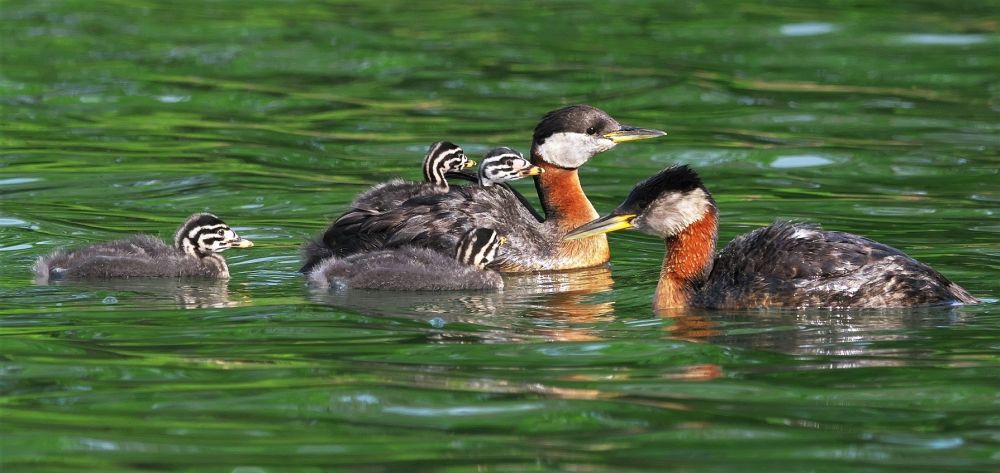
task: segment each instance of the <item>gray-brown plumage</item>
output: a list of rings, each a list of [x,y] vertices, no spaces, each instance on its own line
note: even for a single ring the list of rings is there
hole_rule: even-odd
[[[452,249],[451,255],[426,248],[412,246],[352,255],[344,258],[333,257],[323,261],[308,274],[309,286],[324,287],[385,290],[482,290],[503,288],[503,282],[498,272],[484,269],[495,257],[504,240],[493,229],[474,229],[463,236],[458,245]]]
[[[228,225],[212,214],[203,213],[190,216],[175,234],[173,247],[160,239],[149,235],[136,235],[120,240],[106,242],[71,250],[59,250],[38,259],[34,267],[36,282],[45,283],[54,280],[159,277],[184,277],[229,278],[229,270],[224,259],[219,253],[229,248],[247,248],[253,246],[251,241],[239,237]]]
[[[319,240],[306,244],[304,272],[323,258],[409,245],[444,251],[455,246],[458,235],[474,228],[501,228],[511,244],[493,266],[504,272],[572,269],[606,264],[609,257],[606,239],[595,238],[580,242],[564,242],[563,237],[568,231],[598,216],[580,186],[577,169],[594,156],[622,142],[662,136],[661,131],[624,126],[599,109],[584,104],[556,110],[546,115],[535,129],[531,161],[545,171],[536,176],[536,186],[546,219],[540,222],[508,188],[473,186],[449,189],[448,193],[418,196],[384,212],[349,212],[334,222]]]
[[[891,247],[864,237],[844,232],[822,231],[818,226],[798,223],[780,222],[737,237],[713,259],[718,225],[716,203],[696,173],[687,166],[673,166],[638,184],[625,201],[609,214],[570,233],[567,238],[580,238],[630,227],[665,239],[667,247],[654,300],[654,308],[682,307],[739,308],[784,306],[802,307],[882,308],[944,303],[977,303],[977,299],[930,267]]]
[[[350,208],[359,211],[377,213],[390,209],[415,196],[429,194],[444,193],[449,190],[449,184],[446,178],[447,173],[473,167],[476,163],[468,158],[461,147],[446,141],[440,141],[431,145],[423,161],[423,182],[416,182],[394,179],[376,185],[359,195],[351,204]]]

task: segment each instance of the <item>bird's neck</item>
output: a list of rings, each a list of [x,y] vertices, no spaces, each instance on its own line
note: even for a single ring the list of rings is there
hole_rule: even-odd
[[[424,178],[425,182],[432,184],[437,189],[447,192],[449,188],[449,186],[445,177],[445,172],[441,169],[428,164],[423,169]]]
[[[680,308],[690,306],[696,293],[711,272],[718,235],[718,220],[717,211],[711,207],[703,217],[693,223],[676,235],[665,240],[666,249],[653,302],[654,309]]]
[[[209,255],[201,251],[195,243],[191,239],[187,238],[183,238],[176,241],[174,246],[179,250],[185,254],[196,258],[201,259]]]
[[[535,177],[536,188],[545,216],[544,225],[549,228],[547,232],[557,241],[556,250],[550,270],[557,270],[596,266],[606,264],[611,257],[606,235],[599,235],[584,239],[563,242],[562,238],[570,231],[599,217],[599,215],[583,191],[576,169],[566,169],[544,161],[533,150],[532,159],[533,163],[545,171]]]
[[[599,217],[596,211],[584,192],[580,183],[577,169],[567,169],[552,164],[544,160],[533,150],[532,163],[542,168],[545,171],[534,178],[540,202],[545,213],[547,223],[551,222],[561,229],[568,231],[593,220]]]
[[[214,268],[217,272],[218,277],[223,278],[229,278],[230,276],[228,266],[223,256],[217,253],[211,253],[201,258],[201,261],[203,265]]]

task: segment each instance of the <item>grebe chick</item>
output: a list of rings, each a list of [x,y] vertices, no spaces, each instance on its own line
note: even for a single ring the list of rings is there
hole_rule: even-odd
[[[520,272],[582,268],[605,264],[610,256],[605,237],[569,242],[562,241],[565,233],[599,216],[581,188],[577,169],[594,156],[610,149],[619,143],[663,136],[665,132],[622,125],[605,112],[587,105],[576,105],[549,112],[535,128],[530,161],[545,171],[535,176],[535,185],[546,217],[540,222],[510,190],[503,187],[468,186],[451,189],[448,193],[420,196],[407,200],[399,206],[378,214],[356,215],[351,220],[339,219],[327,229],[320,244],[330,254],[341,256],[380,249],[409,245],[449,252],[456,232],[463,233],[475,228],[502,228],[510,244],[493,265],[503,272]],[[323,253],[314,249],[306,251],[304,271],[316,264]]]
[[[719,214],[715,202],[696,173],[685,165],[670,167],[636,185],[624,202],[609,214],[571,232],[566,238],[575,239],[630,228],[664,238],[666,249],[653,304],[656,309],[692,307],[725,308],[796,307],[879,308],[941,303],[977,303],[977,299],[933,269],[896,249],[861,236],[836,231],[823,231],[814,225],[779,222],[737,237],[715,257]]]
[[[544,169],[530,163],[520,152],[508,147],[500,147],[487,152],[477,172],[477,179],[480,186],[488,187],[543,173]]]
[[[503,287],[503,282],[498,272],[484,269],[494,259],[500,246],[506,241],[493,229],[475,229],[468,232],[459,242],[452,257],[430,249],[410,246],[391,250],[383,250],[352,255],[345,258],[330,258],[317,265],[308,275],[309,286],[326,287],[386,290],[475,290],[498,289]]]
[[[473,167],[477,163],[467,157],[461,147],[450,142],[444,141],[438,141],[430,146],[423,162],[423,172],[424,182],[412,182],[399,179],[393,179],[383,183],[377,184],[357,197],[350,206],[352,211],[375,212],[382,212],[397,205],[410,198],[420,195],[434,193],[446,193],[449,189],[449,184],[446,178],[447,173]]]
[[[238,236],[231,228],[215,215],[200,212],[191,216],[181,225],[174,237],[174,245],[170,246],[160,239],[149,235],[139,234],[124,239],[101,243],[73,250],[59,250],[38,259],[33,269],[36,277],[36,282],[45,283],[52,280],[69,279],[100,279],[154,277],[184,277],[229,278],[230,274],[225,260],[219,253],[230,248],[248,248],[253,246],[252,242]]]

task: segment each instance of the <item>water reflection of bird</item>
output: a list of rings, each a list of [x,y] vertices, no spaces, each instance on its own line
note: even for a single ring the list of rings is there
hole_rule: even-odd
[[[503,288],[503,282],[498,272],[484,269],[495,257],[505,239],[492,229],[475,229],[468,232],[459,242],[453,256],[447,256],[435,250],[417,247],[405,247],[352,255],[344,258],[328,258],[314,268],[309,274],[309,285],[316,287],[329,287],[349,289],[408,290],[475,290]]]
[[[933,269],[896,249],[863,237],[843,232],[823,231],[813,225],[780,222],[735,238],[718,256],[714,255],[717,240],[718,218],[715,201],[696,173],[687,166],[673,166],[636,185],[625,201],[609,214],[569,233],[568,238],[581,238],[627,228],[663,237],[667,245],[654,300],[654,308],[688,307],[735,308],[776,306],[865,308],[870,307],[896,307],[950,302],[975,303],[977,299]]]
[[[101,243],[73,250],[59,250],[38,259],[34,267],[36,282],[46,283],[51,280],[68,279],[152,277],[192,277],[229,278],[229,271],[225,260],[219,253],[230,248],[246,248],[254,246],[252,242],[238,236],[227,224],[212,214],[194,214],[183,223],[175,234],[173,247],[151,235],[135,235],[125,239]]]
[[[465,328],[445,330],[441,337],[463,337],[468,340],[479,338],[485,341],[520,341],[539,338],[552,341],[592,340],[600,337],[594,327],[613,321],[615,304],[610,298],[613,281],[608,267],[596,267],[567,272],[528,273],[504,275],[504,291],[452,292],[398,292],[389,297],[382,291],[357,290],[341,291],[310,291],[310,297],[317,302],[363,313],[371,316],[412,319],[452,326],[456,324]]]
[[[542,270],[561,270],[599,265],[608,262],[609,253],[605,237],[565,243],[562,238],[568,231],[598,216],[581,188],[577,170],[592,157],[613,147],[618,143],[661,136],[662,131],[624,126],[601,110],[585,105],[577,105],[549,112],[535,128],[531,160],[546,172],[536,176],[536,186],[546,219],[540,223],[509,189],[472,186],[451,189],[446,193],[412,198],[397,207],[384,212],[364,215],[348,221],[338,220],[324,233],[322,244],[329,253],[339,256],[390,247],[412,245],[447,252],[454,247],[456,238],[473,228],[500,228],[511,244],[496,261],[497,269],[507,272]],[[322,256],[307,251],[304,271],[316,264]]]

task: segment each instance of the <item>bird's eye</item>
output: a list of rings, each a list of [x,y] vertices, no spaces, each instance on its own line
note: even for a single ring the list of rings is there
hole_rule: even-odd
[[[589,127],[586,132],[588,135],[592,135],[596,134],[596,128],[594,127]]]
[[[216,232],[219,236],[223,236],[225,234],[225,230],[224,229],[220,229]]]

